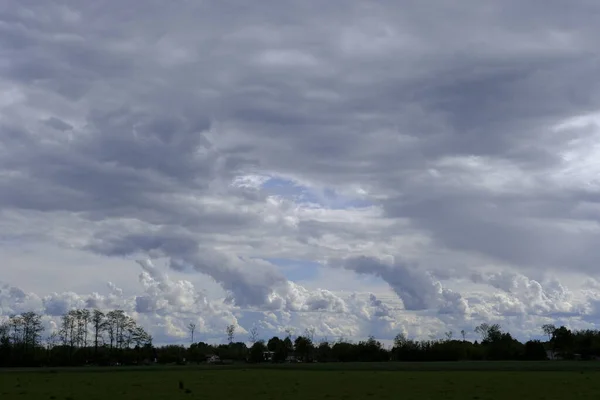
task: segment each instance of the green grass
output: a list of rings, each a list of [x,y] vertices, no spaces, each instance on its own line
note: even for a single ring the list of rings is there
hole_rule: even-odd
[[[409,364],[387,363],[396,367],[396,371],[382,369],[384,364],[335,364],[307,366],[289,366],[277,369],[240,366],[203,368],[185,367],[134,369],[0,371],[0,399],[98,400],[210,399],[291,399],[346,399],[350,400],[369,399],[488,399],[600,399],[600,371],[593,370],[591,366],[599,368],[595,363],[547,363],[561,366],[564,370],[540,371],[539,363],[479,363],[480,370],[475,370],[474,363],[451,363]],[[408,370],[411,365],[417,370]],[[522,370],[515,370],[520,365]]]

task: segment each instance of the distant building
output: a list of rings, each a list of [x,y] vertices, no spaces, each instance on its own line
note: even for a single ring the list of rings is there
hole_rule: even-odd
[[[262,353],[264,354],[263,355],[264,361],[269,362],[273,361],[274,356],[275,352],[271,351],[266,351]]]
[[[563,359],[560,353],[556,351],[551,350],[547,350],[546,353],[547,358],[550,360],[561,360]]]
[[[209,357],[208,356],[207,363],[212,364],[220,363],[221,361],[220,357],[216,355],[213,355]]]
[[[290,356],[287,356],[285,361],[289,363],[296,363],[301,361],[295,357],[297,356],[292,355],[288,355]]]

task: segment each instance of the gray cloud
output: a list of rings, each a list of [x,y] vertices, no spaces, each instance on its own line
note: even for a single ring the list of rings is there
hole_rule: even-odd
[[[341,258],[344,269],[386,281],[410,312],[432,310],[444,318],[480,315],[574,312],[564,286],[536,278],[565,268],[596,276],[600,188],[597,178],[600,100],[597,37],[598,6],[589,2],[527,1],[466,1],[457,6],[408,0],[400,2],[264,2],[250,6],[238,1],[189,1],[126,3],[110,0],[97,5],[67,0],[54,2],[6,0],[0,7],[0,103],[0,226],[9,243],[33,237],[111,257],[165,258],[173,271],[195,271],[209,276],[226,290],[235,306],[281,312],[343,311],[352,306],[325,288],[310,293],[289,280],[275,264],[262,260],[277,257],[320,262]],[[310,189],[345,193],[370,206],[353,210],[332,210],[324,204],[307,205],[285,196],[274,196],[258,185],[235,185],[237,178],[258,175],[292,180]],[[140,313],[167,315],[175,306],[184,308],[198,299],[185,284],[169,283],[146,264],[142,279],[146,291],[128,302]],[[445,281],[470,277],[474,263],[510,266],[517,276],[501,270],[475,279],[502,291],[495,300],[448,289]],[[52,315],[81,302],[92,305],[113,301],[98,294],[78,300],[57,283],[54,296],[35,299]],[[374,293],[375,314],[387,319],[387,310]],[[401,254],[405,263],[381,261],[383,254]],[[165,331],[177,331],[175,323],[164,321]]]
[[[390,261],[363,256],[337,261],[332,261],[333,266],[339,264],[344,268],[354,271],[360,274],[375,275],[384,280],[398,295],[402,301],[405,309],[413,311],[439,308],[441,313],[467,313],[468,306],[459,293],[454,292],[446,288],[432,278],[431,274],[416,267],[408,265],[397,259]]]
[[[174,232],[160,232],[154,235],[150,234],[134,234],[116,235],[109,238],[99,237],[87,247],[101,254],[112,256],[129,256],[139,254],[151,254],[157,257],[167,257],[171,268],[179,271],[192,270],[203,273],[211,277],[231,293],[236,304],[244,306],[267,305],[269,296],[276,287],[287,282],[275,267],[269,263],[253,260],[248,260],[228,255],[213,249],[199,246],[190,235]],[[158,274],[151,264],[139,263],[151,275]]]

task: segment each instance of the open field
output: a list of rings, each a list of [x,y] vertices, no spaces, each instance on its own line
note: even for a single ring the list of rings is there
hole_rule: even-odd
[[[600,372],[596,363],[479,363],[480,370],[475,370],[474,363],[443,363],[421,364],[386,363],[382,364],[330,364],[273,368],[240,366],[204,368],[184,367],[133,369],[128,368],[95,370],[91,369],[65,370],[54,369],[23,371],[0,371],[0,399],[98,400],[137,399],[143,400],[166,399],[342,399],[482,399],[596,399],[600,398]],[[539,371],[541,364],[561,366],[563,370]],[[383,369],[387,365],[398,367],[395,371]]]

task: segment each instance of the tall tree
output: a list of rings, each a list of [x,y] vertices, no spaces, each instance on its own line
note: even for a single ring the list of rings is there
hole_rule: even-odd
[[[77,331],[78,323],[78,314],[77,310],[70,310],[67,315],[69,316],[69,339],[70,337],[69,344],[72,350],[76,347],[78,339]]]
[[[74,323],[73,314],[71,312],[64,314],[61,318],[61,324],[59,330],[59,336],[63,346],[68,347],[66,346],[72,347],[74,342],[72,338],[73,327]]]
[[[59,342],[60,337],[59,336],[58,332],[54,331],[50,333],[46,339],[46,343],[47,345],[46,347],[48,351],[50,351],[55,347],[56,347]]]
[[[85,334],[84,332],[86,328],[84,321],[84,313],[82,309],[76,309],[74,314],[76,323],[75,322],[76,330],[76,343],[77,347],[81,348],[85,347],[84,340]]]
[[[127,316],[123,310],[116,310],[117,316],[116,323],[117,321],[117,347],[122,350],[128,343],[129,333],[133,327],[134,323],[132,319],[128,316]]]
[[[137,325],[134,319],[129,316],[125,315],[122,321],[122,341],[121,348],[128,348],[132,345],[135,332],[137,328]]]
[[[104,342],[104,335],[107,318],[101,311],[96,310],[92,313],[86,310],[79,309],[66,312],[61,318],[59,329],[52,332],[42,344],[42,335],[44,331],[43,319],[41,315],[34,312],[27,312],[20,315],[13,315],[4,321],[0,322],[0,366],[38,366],[43,363],[47,365],[80,365],[90,359],[86,351],[81,353],[81,349],[86,349],[87,338],[86,333],[93,334],[95,348]],[[129,362],[140,361],[141,357],[148,358],[152,357],[152,337],[130,317],[120,310],[116,310],[111,315],[115,323],[114,328],[114,343],[116,352],[113,356],[118,356],[118,361]],[[136,344],[136,350],[130,348],[132,344]],[[99,360],[97,354],[91,359]],[[44,343],[46,351],[41,351]]]
[[[574,333],[563,325],[555,330],[554,334],[551,341],[554,349],[556,349],[564,354],[568,354],[572,352],[575,339]]]
[[[82,309],[84,310],[81,310],[81,316],[83,327],[83,346],[86,347],[88,346],[89,325],[91,321],[91,314],[90,310],[86,309]]]
[[[143,328],[138,325],[137,324],[133,330],[133,340],[136,346],[139,347],[146,346],[152,343],[152,336],[146,332]]]
[[[304,332],[304,336],[310,340],[312,344],[314,342],[314,338],[315,334],[316,331],[314,327],[309,327],[311,328],[306,328]]]
[[[107,330],[109,337],[111,350],[113,348],[121,349],[125,345],[127,332],[132,325],[131,323],[131,319],[127,316],[123,310],[114,310],[107,313],[106,318],[107,325]]]
[[[251,348],[250,347],[249,361],[253,363],[259,363],[265,361],[264,353],[268,350],[266,346],[262,340],[257,340],[259,341],[254,342]]]
[[[93,335],[94,335],[94,354],[97,356],[100,341],[104,332],[105,332],[107,327],[106,316],[101,310],[95,309],[92,313],[91,319]]]
[[[280,337],[275,336],[268,340],[267,345],[267,349],[270,351],[275,351],[282,341],[278,338]]]
[[[23,339],[25,350],[30,349],[34,350],[41,345],[41,335],[44,330],[44,326],[42,324],[42,316],[34,312],[27,312],[21,315],[21,320],[23,325],[24,341]]]
[[[493,342],[499,340],[502,333],[501,329],[499,324],[493,324],[491,325],[487,323],[483,323],[475,328],[475,332],[481,336],[482,342]]]
[[[542,330],[544,334],[548,337],[548,341],[552,341],[551,340],[554,334],[557,329],[555,325],[551,324],[546,324],[542,325]]]
[[[23,320],[21,316],[17,315],[10,316],[9,322],[12,330],[12,335],[11,339],[13,344],[13,346],[22,345],[24,333],[23,325]]]
[[[118,325],[117,321],[118,317],[117,313],[114,309],[106,314],[106,320],[105,325],[111,351],[114,348],[115,344],[116,337],[118,333]]]
[[[229,325],[226,328],[227,339],[230,344],[233,343],[235,332],[235,325],[233,324]]]
[[[255,327],[253,327],[249,332],[249,339],[250,341],[253,345],[258,342],[258,329]]]
[[[298,336],[294,343],[294,347],[296,352],[305,362],[309,361],[313,348],[313,344],[311,340],[307,337],[302,336]]]

